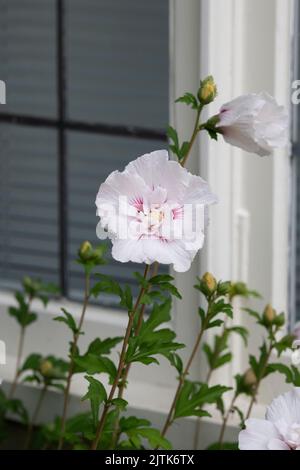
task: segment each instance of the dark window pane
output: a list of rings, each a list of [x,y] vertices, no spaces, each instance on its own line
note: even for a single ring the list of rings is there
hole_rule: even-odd
[[[0,78],[6,82],[7,88],[7,106],[1,108],[1,111],[50,117],[56,117],[56,37],[56,17],[55,8],[56,2],[52,0],[0,0]]]
[[[165,128],[168,121],[168,0],[154,0],[148,1],[134,0],[66,0],[66,30],[68,93],[67,97],[68,115],[71,119],[103,122],[108,123],[134,125],[156,128]]]
[[[4,124],[2,123],[0,129],[0,272],[0,286],[13,286],[25,275],[30,275],[58,283],[57,198],[57,163],[56,132],[51,130],[44,130]]]
[[[138,140],[133,138],[127,138],[89,135],[75,133],[68,133],[68,169],[69,179],[68,184],[69,192],[68,199],[69,207],[68,211],[69,217],[69,281],[71,297],[77,296],[76,291],[82,291],[83,282],[82,269],[73,261],[79,245],[85,238],[95,243],[100,243],[96,236],[96,227],[99,219],[96,215],[95,199],[100,185],[112,171],[118,169],[122,170],[127,162],[147,152],[166,147],[163,143],[155,141]],[[131,274],[142,269],[141,265],[119,263],[111,260],[110,264],[101,268],[102,272],[113,276],[121,282],[125,282],[129,284],[136,290],[135,278]]]

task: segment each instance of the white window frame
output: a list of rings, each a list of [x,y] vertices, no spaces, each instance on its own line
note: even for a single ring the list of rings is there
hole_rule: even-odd
[[[197,309],[200,298],[193,287],[196,276],[208,270],[221,279],[245,280],[253,288],[257,288],[277,309],[288,311],[288,258],[289,246],[288,223],[290,159],[288,150],[278,151],[274,157],[262,159],[245,153],[222,142],[222,137],[217,143],[202,135],[200,143],[195,146],[188,163],[189,168],[209,181],[212,190],[218,195],[220,203],[211,210],[211,221],[204,249],[188,273],[176,275],[176,281],[184,300],[175,302],[173,324],[180,340],[188,345],[184,358],[189,353],[198,329]],[[182,105],[174,105],[174,99],[186,91],[198,89],[200,77],[213,73],[219,87],[218,100],[209,107],[209,114],[213,115],[222,103],[242,93],[265,90],[276,96],[278,101],[289,107],[290,79],[290,37],[293,0],[188,0],[170,0],[170,121],[179,131],[181,137],[189,137],[193,123],[193,113]],[[161,361],[161,366],[136,366],[132,368],[127,397],[133,407],[166,413],[173,395],[176,375],[166,361]],[[69,332],[52,320],[62,305],[79,318],[81,305],[64,300],[50,303],[46,311],[34,306],[40,320],[29,328],[25,344],[24,357],[31,351],[67,355]],[[82,350],[98,333],[100,337],[123,335],[127,314],[107,308],[92,306],[88,310],[84,327],[86,334],[79,340]],[[18,335],[18,326],[4,311],[13,303],[13,296],[5,291],[0,293],[0,321],[1,339],[6,341],[7,365],[1,368],[1,376],[8,381],[12,378],[15,362],[14,352]],[[240,340],[235,338],[232,342],[234,357],[232,364],[214,377],[231,384],[233,375],[245,367],[247,354]],[[273,395],[274,385],[267,384],[263,389],[255,412],[261,414],[265,404]],[[81,395],[85,387],[85,381],[77,376],[72,385],[72,394]],[[253,33],[258,16],[265,27],[265,41],[261,41],[262,31]],[[237,307],[236,318],[239,323],[250,326],[248,321]],[[199,378],[200,360],[193,365],[192,376]],[[255,190],[256,201],[252,196],[251,180],[257,183]],[[263,260],[258,271],[254,266]],[[280,45],[281,54],[274,53]],[[254,71],[253,57],[257,58]],[[254,350],[258,344],[250,344]],[[251,322],[252,332],[256,328]]]

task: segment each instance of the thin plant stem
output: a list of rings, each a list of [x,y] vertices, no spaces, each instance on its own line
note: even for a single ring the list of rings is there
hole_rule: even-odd
[[[123,372],[121,378],[122,379],[118,389],[118,398],[122,400],[126,385],[131,366],[131,362],[125,366],[125,367]],[[138,317],[137,326],[134,333],[135,336],[138,336],[143,323],[143,319],[145,308],[145,304],[143,304]],[[114,449],[115,446],[118,438],[119,430],[119,417],[117,417],[113,432],[111,448]]]
[[[234,394],[234,395],[231,402],[229,407],[223,418],[222,424],[221,428],[218,442],[219,444],[219,448],[222,449],[224,437],[227,425],[227,423],[231,413],[232,413],[234,405],[238,395],[236,394]]]
[[[73,342],[71,350],[70,361],[65,391],[64,393],[63,416],[62,414],[61,430],[58,448],[58,451],[62,449],[64,441],[64,435],[67,416],[68,406],[72,376],[73,376],[75,363],[74,362],[74,358],[84,319],[90,296],[90,274],[86,272],[85,279],[85,289],[83,305],[81,316],[78,325],[76,334],[74,334]]]
[[[245,420],[249,418],[251,414],[259,389],[261,381],[263,378],[273,349],[273,342],[271,339],[270,343],[266,358],[260,374],[257,378],[257,380],[253,391],[251,399],[246,416],[245,415]]]
[[[25,326],[21,326],[19,338],[16,366],[14,378],[10,389],[9,395],[9,399],[12,399],[15,393],[15,391],[17,386],[18,380],[20,374],[20,370],[21,360],[23,352],[25,335]]]
[[[116,376],[114,380],[107,400],[103,408],[102,414],[97,426],[96,435],[91,447],[91,450],[96,450],[100,441],[105,424],[107,415],[111,407],[111,400],[113,399],[120,380],[122,376],[125,365],[126,354],[128,345],[134,323],[135,317],[140,305],[141,300],[146,291],[147,288],[141,287],[138,297],[132,311],[128,314],[128,322],[123,342]],[[144,272],[144,279],[146,279],[148,274],[149,269],[150,265],[146,265]]]
[[[185,155],[182,161],[180,162],[183,167],[184,167],[189,156],[196,138],[198,133],[201,130],[201,126],[199,126],[200,115],[202,110],[202,106],[201,105],[197,111],[195,123],[191,138],[190,137],[189,146]]]
[[[26,327],[22,324],[20,331],[18,347],[17,353],[17,357],[15,373],[13,381],[11,385],[10,391],[8,397],[9,395],[9,399],[12,399],[14,395],[17,386],[18,380],[20,373],[20,368],[24,345]],[[29,312],[33,298],[32,296],[29,296],[28,299],[27,311]]]
[[[173,421],[173,414],[183,385],[188,374],[199,347],[205,330],[209,319],[209,314],[211,306],[212,298],[208,300],[207,314],[205,319],[201,326],[200,331],[197,337],[193,348],[186,365],[179,379],[178,385],[176,390],[175,395],[173,400],[163,428],[161,434],[164,437],[166,434]]]
[[[28,427],[28,429],[24,448],[27,449],[29,448],[31,443],[33,430],[38,418],[47,390],[48,386],[48,384],[44,384],[44,385],[40,392],[36,407],[33,414],[32,419]]]
[[[124,394],[131,366],[131,363],[126,365],[122,375],[122,379],[118,391],[118,399],[122,399]],[[146,305],[143,304],[140,311],[138,319],[136,328],[134,334],[137,337],[139,334],[143,323],[143,319]],[[115,424],[112,439],[111,448],[114,449],[116,445],[118,439],[119,431],[119,416],[118,416]],[[159,264],[158,262],[154,262],[152,268],[150,277],[154,277],[158,274]]]

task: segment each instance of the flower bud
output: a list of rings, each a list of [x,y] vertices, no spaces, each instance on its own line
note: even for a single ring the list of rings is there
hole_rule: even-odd
[[[79,256],[83,259],[88,259],[92,251],[92,246],[90,242],[88,241],[84,241],[81,245],[79,251]]]
[[[213,275],[211,273],[207,272],[203,275],[203,276],[201,280],[209,292],[209,293],[213,293],[215,290],[217,286],[217,282]]]
[[[229,281],[225,281],[227,282],[223,282],[219,283],[218,290],[218,294],[221,295],[226,295],[230,293],[231,289],[231,282]]]
[[[200,82],[200,87],[198,91],[198,98],[200,102],[202,105],[206,105],[213,101],[215,98],[217,94],[217,89],[216,85],[212,76],[207,76],[204,80]]]
[[[257,378],[252,368],[250,368],[244,373],[243,378],[243,382],[245,386],[251,388],[255,386],[257,382]]]
[[[40,371],[43,376],[49,376],[53,369],[53,364],[48,360],[43,360],[40,366]]]
[[[276,317],[276,312],[269,303],[267,305],[265,308],[263,315],[263,317],[265,321],[268,325],[272,325]]]

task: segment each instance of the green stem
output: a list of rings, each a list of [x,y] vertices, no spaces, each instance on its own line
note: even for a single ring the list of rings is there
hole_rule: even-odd
[[[16,367],[15,372],[14,378],[10,389],[9,395],[9,399],[12,399],[15,393],[16,388],[17,386],[18,380],[20,373],[20,368],[24,345],[25,331],[25,327],[21,325],[17,355]]]
[[[219,441],[219,448],[222,449],[223,441],[228,420],[230,415],[233,410],[233,407],[237,398],[238,395],[236,393],[233,397],[233,398],[228,409],[223,418],[223,420],[221,428],[218,443]]]
[[[196,138],[198,133],[200,130],[199,122],[202,109],[203,109],[203,106],[200,105],[197,111],[195,123],[191,138],[190,139],[188,148],[185,156],[181,162],[180,162],[183,167],[184,167],[189,156]]]
[[[40,394],[35,410],[33,414],[32,419],[28,427],[27,435],[24,448],[28,449],[31,443],[32,435],[34,427],[37,421],[38,416],[40,412],[46,393],[47,392],[48,384],[45,384],[43,388],[41,389]]]
[[[113,383],[107,400],[104,406],[101,417],[98,423],[96,431],[96,435],[91,447],[91,450],[96,450],[100,441],[105,424],[107,415],[112,405],[111,404],[112,399],[113,399],[120,380],[122,376],[125,365],[126,355],[128,344],[131,334],[136,314],[139,308],[141,300],[147,289],[142,286],[139,294],[132,312],[129,312],[129,316],[126,331],[124,338],[121,352],[116,376]],[[148,274],[149,269],[149,265],[146,265],[144,273],[144,279],[146,279]]]
[[[23,353],[25,335],[25,331],[26,327],[22,324],[21,327],[18,346],[16,366],[14,378],[10,389],[9,395],[9,399],[12,399],[14,395],[17,385],[20,372],[21,361]],[[33,299],[32,295],[28,297],[27,312],[29,312]]]
[[[205,319],[202,325],[193,348],[186,365],[179,379],[178,385],[167,417],[161,433],[162,437],[165,436],[169,428],[173,422],[173,416],[174,412],[182,387],[189,372],[191,366],[198,350],[200,343],[209,320],[209,314],[211,306],[212,299],[210,299],[208,303],[207,310],[207,314]]]
[[[248,410],[246,415],[245,420],[249,418],[251,414],[258,392],[260,384],[264,376],[270,357],[274,346],[272,340],[270,340],[270,343],[266,358],[260,373],[255,386],[251,399]]]
[[[86,311],[88,304],[90,293],[90,274],[86,272],[85,279],[85,290],[83,306],[81,316],[78,325],[76,334],[74,336],[73,341],[70,358],[70,362],[65,391],[64,394],[64,399],[62,420],[60,437],[58,446],[58,450],[62,449],[64,441],[64,435],[67,416],[68,405],[70,392],[71,383],[75,365],[74,361],[74,357],[76,353],[77,346],[81,331]]]

